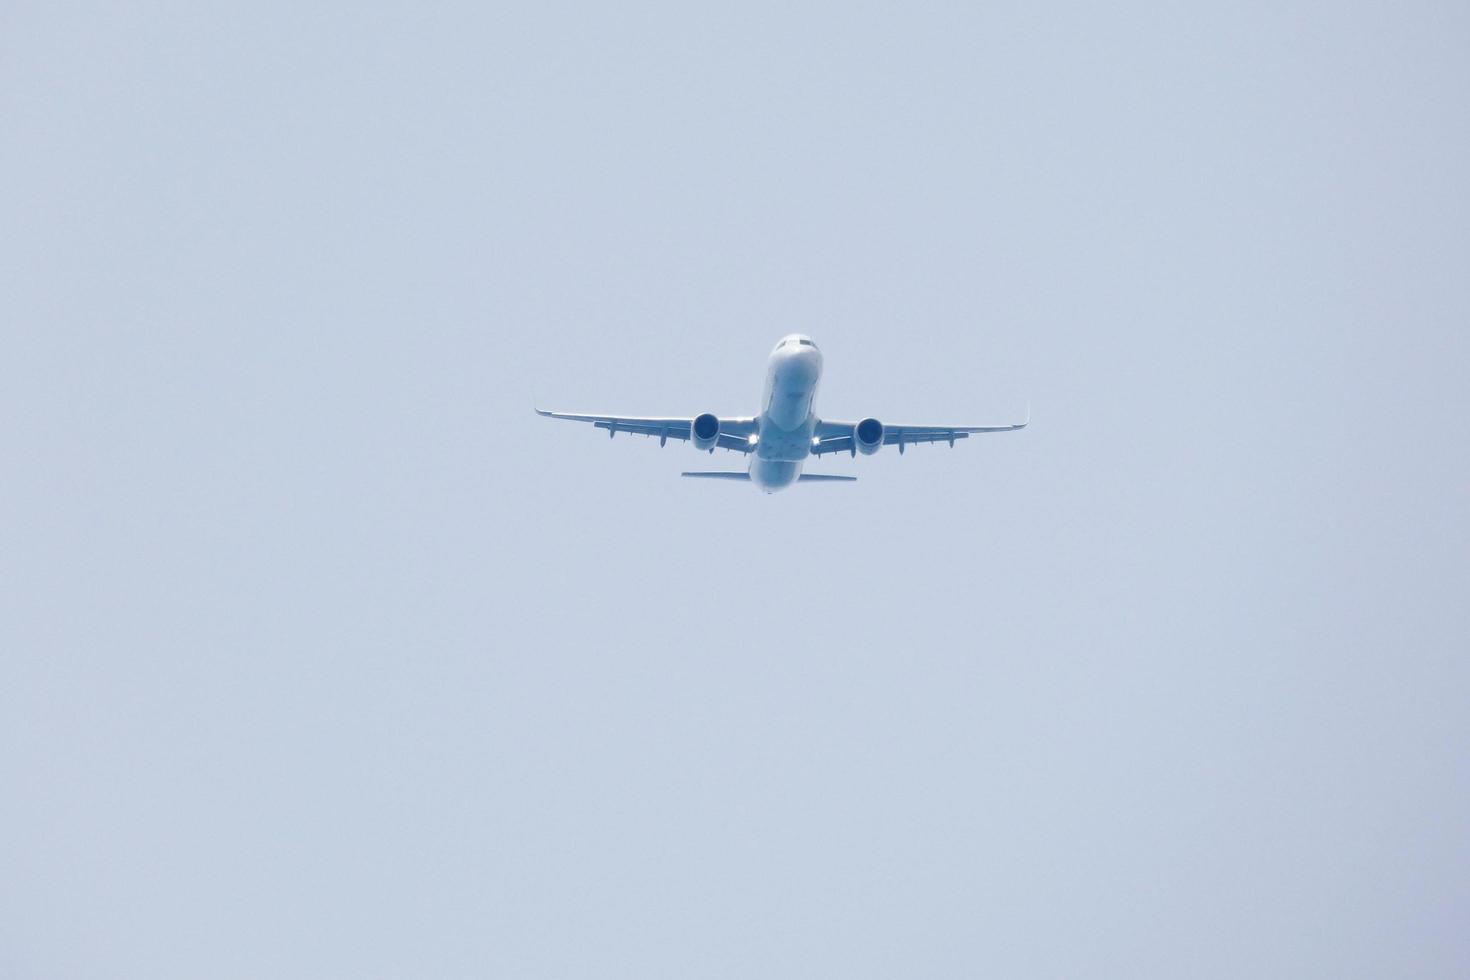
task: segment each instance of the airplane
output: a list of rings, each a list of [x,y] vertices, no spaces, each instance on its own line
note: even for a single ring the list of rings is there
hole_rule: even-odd
[[[1015,431],[1026,427],[1030,420],[1017,424],[982,426],[937,426],[887,425],[870,416],[855,422],[823,420],[814,415],[814,400],[823,365],[822,354],[810,337],[796,333],[782,338],[769,355],[760,414],[752,417],[720,417],[708,412],[691,417],[643,417],[566,413],[534,409],[543,417],[585,422],[607,431],[610,439],[620,431],[659,438],[661,448],[670,438],[689,441],[695,449],[712,453],[717,447],[751,457],[747,471],[683,471],[682,477],[744,481],[769,494],[800,482],[853,482],[856,476],[802,473],[807,459],[839,452],[872,455],[885,445],[896,445],[901,455],[910,444],[948,442],[952,449],[955,441],[976,433]]]

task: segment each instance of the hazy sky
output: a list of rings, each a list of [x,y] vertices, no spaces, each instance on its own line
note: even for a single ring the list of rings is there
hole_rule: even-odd
[[[1470,967],[1470,15],[1465,3],[1270,2],[1199,5],[367,5],[7,2],[0,12],[0,974],[7,978],[634,977],[1465,977]],[[742,463],[536,418],[531,407],[647,414],[753,413],[769,348],[788,331],[811,333],[826,354],[820,413],[922,423],[1008,422],[1034,406],[1030,430],[812,467],[861,479],[764,496],[745,486],[679,480],[679,470]]]

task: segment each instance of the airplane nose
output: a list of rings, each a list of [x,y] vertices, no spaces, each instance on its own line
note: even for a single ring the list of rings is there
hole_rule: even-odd
[[[778,370],[781,376],[791,382],[808,383],[818,375],[820,368],[820,356],[811,347],[799,351],[783,352]]]
[[[788,345],[783,348],[778,349],[776,353],[783,363],[821,363],[821,352],[813,345]]]
[[[816,351],[817,347],[811,338],[802,334],[791,334],[782,338],[773,349],[773,353],[807,352]]]

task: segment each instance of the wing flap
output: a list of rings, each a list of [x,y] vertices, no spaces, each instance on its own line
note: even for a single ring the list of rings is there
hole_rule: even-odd
[[[610,438],[621,432],[657,438],[662,446],[670,439],[689,441],[693,417],[669,417],[623,416],[557,412],[535,408],[536,414],[545,417],[589,423],[599,429],[607,431]],[[748,438],[755,430],[755,419],[747,417],[720,418],[720,431],[717,442],[719,448],[744,453],[753,451]]]
[[[855,454],[854,440],[850,434],[826,439],[821,439],[814,441],[811,450],[812,454],[819,457],[829,454],[843,452]]]
[[[951,445],[974,434],[1015,431],[1029,426],[1029,406],[1026,420],[1020,423],[983,426],[942,426],[895,424],[883,424],[883,445],[897,445],[901,453],[910,444],[945,442]],[[857,422],[822,420],[816,427],[817,440],[813,444],[813,454],[820,455],[838,452],[855,453],[853,434]]]

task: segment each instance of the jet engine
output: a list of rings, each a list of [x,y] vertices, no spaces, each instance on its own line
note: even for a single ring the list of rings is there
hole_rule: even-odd
[[[856,424],[853,433],[853,442],[856,450],[864,455],[871,455],[877,452],[883,444],[884,436],[884,428],[881,422],[874,418],[865,418]]]
[[[709,451],[715,447],[720,431],[720,425],[718,417],[709,413],[703,413],[694,418],[691,424],[691,442],[696,449],[703,451]]]

